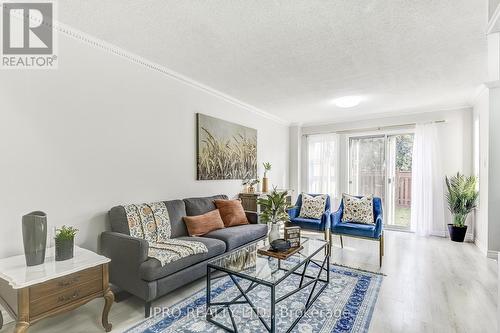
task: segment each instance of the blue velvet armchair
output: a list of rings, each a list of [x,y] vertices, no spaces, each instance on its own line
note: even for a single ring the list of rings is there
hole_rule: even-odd
[[[344,205],[343,201],[342,201],[338,210],[331,215],[331,234],[336,234],[340,236],[341,247],[343,248],[343,243],[342,236],[346,236],[379,241],[379,257],[380,267],[382,264],[382,258],[384,254],[383,220],[383,215],[382,200],[378,197],[373,197],[373,206],[374,224],[367,224],[348,222],[342,222],[342,220]]]
[[[302,204],[302,194],[300,194],[297,199],[296,203],[294,207],[288,210],[288,212],[290,219],[289,226],[298,226],[306,230],[320,231],[325,233],[325,240],[329,241],[330,218],[331,212],[331,205],[330,196],[327,196],[325,207],[325,210],[320,219],[304,218],[299,216]],[[308,194],[314,197],[320,194]]]

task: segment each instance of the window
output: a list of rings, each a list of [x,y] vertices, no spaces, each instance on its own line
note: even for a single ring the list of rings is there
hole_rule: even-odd
[[[333,200],[337,198],[338,188],[338,138],[336,134],[322,134],[318,135],[309,135],[307,138],[307,153],[308,157],[307,170],[307,175],[308,193],[320,193],[329,194]]]

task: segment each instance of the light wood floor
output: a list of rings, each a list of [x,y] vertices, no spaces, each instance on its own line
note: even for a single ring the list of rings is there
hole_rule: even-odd
[[[409,233],[397,232],[386,232],[386,253],[381,271],[387,275],[382,285],[370,327],[370,332],[382,333],[399,332],[478,332],[482,333],[497,332],[497,312],[498,294],[496,261],[485,258],[473,244],[460,244],[439,238],[421,238]],[[103,301],[93,301],[78,310],[39,322],[29,329],[30,333],[80,333],[103,332],[99,324]],[[332,261],[373,271],[379,271],[378,262],[378,243],[370,241],[348,238],[344,238],[345,249],[340,249],[338,237],[333,237]],[[143,319],[143,305],[139,300],[132,298],[114,305],[110,314],[110,320],[114,325],[113,332],[121,332]],[[204,287],[203,278],[155,302],[154,306],[168,306]],[[5,325],[1,332],[13,332],[13,323]]]

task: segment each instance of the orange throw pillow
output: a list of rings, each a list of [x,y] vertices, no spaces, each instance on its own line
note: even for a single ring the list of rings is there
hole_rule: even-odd
[[[218,209],[217,209],[201,215],[195,216],[188,216],[182,217],[185,223],[188,230],[189,236],[201,236],[206,234],[212,231],[224,228],[224,223],[222,219]]]
[[[221,217],[224,223],[225,227],[230,227],[240,225],[249,224],[244,210],[240,200],[213,200],[216,206],[220,212]]]

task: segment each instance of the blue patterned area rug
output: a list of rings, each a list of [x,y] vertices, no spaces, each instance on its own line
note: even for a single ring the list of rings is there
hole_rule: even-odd
[[[376,302],[383,276],[377,274],[339,266],[331,265],[330,284],[316,300],[292,331],[303,333],[319,332],[323,333],[338,332],[368,332],[371,318]],[[166,309],[153,308],[154,316],[129,329],[126,333],[156,333],[193,332],[224,333],[225,331],[206,321],[205,316],[205,306],[206,298],[204,289]],[[310,292],[312,285],[277,305],[277,332],[286,332],[291,323],[298,317]],[[231,306],[234,318],[238,328],[238,332],[247,333],[268,332],[247,304],[237,304]],[[228,276],[212,282],[212,302],[219,302],[227,301],[241,294]],[[259,286],[249,293],[251,299],[265,319],[269,320],[270,287]],[[277,298],[295,289],[299,285],[300,277],[292,275],[280,284],[277,288]],[[232,328],[229,313],[225,309],[216,319],[227,326]],[[243,280],[239,280],[242,286],[246,287],[250,284]]]

